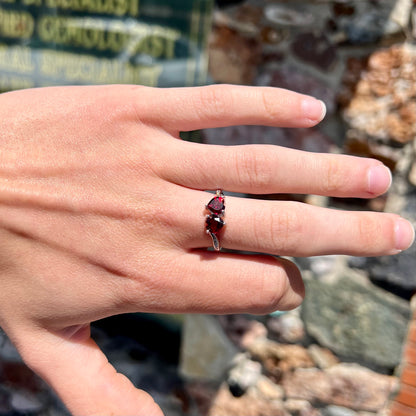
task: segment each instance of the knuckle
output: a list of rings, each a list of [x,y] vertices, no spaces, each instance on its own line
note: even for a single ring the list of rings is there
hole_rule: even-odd
[[[241,146],[236,153],[236,159],[235,161],[237,176],[241,186],[247,187],[254,192],[260,190],[264,190],[270,187],[272,180],[271,170],[268,167],[266,152],[259,152],[251,146]]]
[[[197,95],[195,108],[201,115],[204,114],[204,115],[209,114],[210,118],[216,119],[217,118],[222,118],[224,114],[231,105],[231,95],[228,93],[226,88],[220,89],[218,86],[215,85],[211,86],[202,87],[199,91],[199,95]]]
[[[357,228],[359,244],[365,251],[369,252],[373,251],[377,240],[376,237],[379,233],[379,222],[374,220],[375,219],[368,215],[361,215],[357,217]]]
[[[344,183],[344,173],[339,162],[335,159],[331,158],[327,158],[325,162],[326,168],[325,174],[323,180],[323,194],[330,195],[340,190]]]
[[[276,96],[267,88],[265,88],[260,91],[261,97],[261,101],[263,105],[264,114],[271,122],[275,122],[276,120],[279,116],[279,110],[277,105],[276,104]]]
[[[270,212],[270,240],[275,248],[279,250],[279,253],[284,255],[291,254],[298,248],[302,234],[302,221],[300,221],[299,208],[296,203],[287,203],[283,209],[272,209]]]
[[[299,269],[291,262],[282,260],[278,261],[269,257],[264,260],[272,267],[266,267],[263,272],[256,281],[258,285],[253,288],[253,295],[251,301],[252,302],[250,312],[258,314],[267,314],[277,310],[290,310],[295,308],[301,304],[305,294],[305,290]]]
[[[253,292],[254,296],[252,297],[250,311],[251,313],[262,314],[268,314],[278,309],[282,299],[287,291],[289,290],[287,280],[284,275],[283,277],[280,268],[267,268],[257,280],[257,288],[254,288]]]

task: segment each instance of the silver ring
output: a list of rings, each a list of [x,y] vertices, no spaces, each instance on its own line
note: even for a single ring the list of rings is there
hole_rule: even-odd
[[[206,216],[205,225],[206,229],[206,233],[210,235],[212,239],[213,247],[215,251],[220,251],[221,249],[219,241],[218,234],[221,230],[225,224],[223,218],[225,210],[225,199],[222,190],[218,189],[216,192],[216,196],[210,200],[208,204],[206,205],[206,209],[211,213]]]

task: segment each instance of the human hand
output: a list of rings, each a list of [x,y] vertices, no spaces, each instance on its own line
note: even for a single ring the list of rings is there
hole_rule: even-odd
[[[205,206],[212,196],[205,189],[258,194],[271,193],[306,193],[344,197],[370,198],[387,191],[391,180],[388,170],[378,161],[339,155],[315,154],[272,146],[210,146],[180,141],[179,131],[239,124],[257,124],[292,127],[311,127],[323,117],[321,103],[311,98],[280,89],[228,86],[215,86],[166,90],[134,86],[101,86],[97,87],[62,87],[19,91],[0,95],[0,325],[14,342],[26,363],[54,388],[72,413],[78,415],[161,415],[161,410],[146,393],[139,391],[123,376],[117,373],[90,337],[89,322],[111,315],[130,312],[264,313],[296,307],[303,298],[304,290],[300,273],[289,261],[268,256],[206,251],[212,243],[204,228]],[[391,214],[330,210],[293,202],[257,200],[227,197],[225,219],[227,225],[221,232],[221,244],[225,248],[288,256],[306,256],[337,253],[367,256],[394,254],[408,247],[413,239],[412,226],[397,215]]]

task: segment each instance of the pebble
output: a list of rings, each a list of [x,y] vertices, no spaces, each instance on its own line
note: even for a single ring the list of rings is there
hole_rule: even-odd
[[[356,414],[358,413],[353,410],[345,407],[330,405],[332,406],[327,406],[322,412],[322,416],[359,416]]]
[[[245,354],[241,354],[235,358],[236,364],[230,371],[228,377],[227,382],[229,386],[231,392],[235,397],[239,397],[243,395],[249,388],[256,385],[260,377],[262,371],[262,367],[260,363],[251,360],[247,358]]]
[[[330,367],[339,363],[339,359],[327,348],[323,348],[315,344],[313,344],[308,347],[308,352],[318,368],[325,369]]]
[[[280,342],[284,342],[293,343],[300,342],[304,338],[305,334],[304,324],[299,315],[299,311],[296,310],[277,317],[271,317],[267,322],[267,328],[269,329],[271,337],[276,337]]]
[[[10,402],[10,394],[0,386],[0,415],[7,415],[12,409]]]
[[[13,409],[20,412],[24,412],[29,414],[32,413],[40,412],[45,406],[37,396],[26,391],[22,392],[16,391],[11,394],[11,398],[10,402]]]
[[[266,376],[260,376],[256,386],[258,391],[260,395],[269,400],[281,400],[284,396],[284,392],[283,388],[279,385],[275,383]]]
[[[308,401],[299,399],[289,399],[284,402],[284,408],[289,412],[291,416],[321,416],[319,410],[315,409]]]
[[[308,400],[311,404],[324,404],[341,406],[356,410],[375,411],[380,411],[384,406],[395,385],[396,377],[379,374],[356,364],[347,364],[343,363],[331,367],[325,370],[321,370],[314,368],[298,368],[292,373],[286,373],[282,383],[287,398]]]

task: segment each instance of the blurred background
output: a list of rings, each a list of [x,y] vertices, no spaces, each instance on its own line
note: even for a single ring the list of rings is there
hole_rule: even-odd
[[[119,60],[134,72],[124,81],[149,80],[148,84],[162,86],[225,83],[281,87],[312,95],[324,101],[328,111],[324,122],[311,129],[285,129],[257,126],[227,127],[183,134],[186,140],[229,145],[255,143],[275,144],[315,152],[336,152],[378,158],[393,171],[394,183],[388,194],[370,201],[297,195],[264,195],[264,199],[289,199],[316,205],[347,209],[398,212],[416,225],[416,2],[411,0],[331,0],[287,1],[257,0],[233,1],[160,1],[142,1],[143,11],[138,20],[142,25],[156,23],[169,29],[163,36],[174,38],[173,54],[160,57],[137,46],[109,53],[104,57],[82,47],[39,38],[38,33],[23,41],[4,33],[0,24],[0,82],[2,91],[24,86],[90,82],[85,78],[73,78],[62,71],[47,75],[39,69],[43,56],[53,57],[52,50],[68,57],[78,54],[90,60]],[[218,416],[416,416],[416,248],[415,244],[411,249],[394,257],[360,258],[333,256],[293,259],[302,271],[307,289],[304,305],[293,311],[262,316],[239,315],[223,316],[177,316],[136,314],[113,317],[94,323],[93,336],[117,369],[153,396],[167,415]],[[69,414],[48,387],[25,366],[4,333],[0,331],[0,416],[61,416]],[[31,47],[32,74],[6,66],[7,52],[23,56],[22,47]],[[0,22],[4,23],[15,2],[1,0]],[[103,82],[123,82],[111,73]],[[140,42],[137,29],[128,41]],[[27,8],[34,16],[42,11]],[[149,76],[151,66],[158,68]]]

